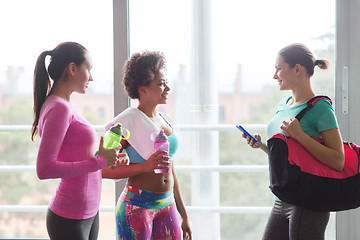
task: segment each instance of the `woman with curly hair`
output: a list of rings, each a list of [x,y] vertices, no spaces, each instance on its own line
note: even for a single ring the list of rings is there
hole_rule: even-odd
[[[102,171],[103,177],[113,179],[128,178],[127,184],[118,200],[116,211],[116,219],[118,238],[123,240],[138,239],[173,239],[187,239],[191,239],[191,232],[187,215],[180,191],[178,182],[171,159],[177,149],[178,141],[169,116],[156,110],[158,105],[167,103],[168,94],[170,90],[166,76],[165,56],[160,52],[144,51],[146,52],[133,54],[126,62],[123,69],[123,85],[129,97],[138,100],[138,106],[128,108],[118,115],[106,126],[106,130],[115,124],[120,123],[131,132],[131,137],[121,142],[122,148],[126,150],[130,161],[129,165],[114,170],[106,169]],[[162,131],[167,135],[170,146],[169,152],[160,151],[154,152],[154,143],[151,139],[151,133]],[[156,174],[154,169],[169,169],[168,173]],[[180,225],[178,212],[183,220]],[[181,234],[181,227],[184,233]]]

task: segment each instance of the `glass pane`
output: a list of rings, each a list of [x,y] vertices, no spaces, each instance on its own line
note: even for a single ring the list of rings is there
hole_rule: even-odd
[[[298,42],[306,44],[319,58],[324,58],[334,63],[335,1],[305,1],[299,6],[290,1],[279,0],[273,1],[244,1],[226,0],[224,1],[213,1],[213,46],[214,64],[219,93],[220,105],[223,109],[222,113],[225,117],[224,123],[245,122],[253,124],[258,123],[265,123],[272,117],[278,102],[282,95],[290,95],[290,92],[280,92],[273,77],[275,70],[274,66],[277,53],[281,48],[289,44]],[[326,71],[315,73],[312,81],[315,91],[319,94],[327,94],[334,100],[334,67]],[[316,24],[312,16],[321,19],[321,24]],[[305,12],[308,17],[303,17]]]
[[[321,0],[317,1],[305,0],[299,5],[292,1],[280,0],[269,1],[265,0],[249,1],[227,0],[197,1],[139,0],[130,2],[130,53],[146,50],[155,50],[164,52],[167,58],[168,68],[168,77],[172,88],[168,103],[159,110],[170,114],[180,137],[180,147],[175,157],[176,165],[267,165],[267,157],[260,151],[255,151],[247,146],[236,128],[227,128],[239,123],[247,125],[252,132],[258,132],[265,136],[265,125],[274,114],[280,98],[291,94],[291,92],[280,92],[276,82],[273,78],[276,55],[281,48],[291,43],[298,42],[306,44],[320,59],[325,58],[334,64],[335,24],[335,1]],[[214,206],[218,202],[220,206],[240,206],[245,207],[272,206],[273,197],[268,189],[269,181],[267,172],[227,172],[206,174],[195,170],[190,173],[179,172],[186,206]],[[195,212],[191,214],[194,236],[218,228],[222,239],[260,239],[269,213],[210,215],[217,219],[209,225],[203,223],[210,218],[208,214]],[[330,96],[334,101],[334,66],[328,70],[315,72],[312,83],[316,93]],[[335,239],[334,214],[327,228],[327,238]],[[211,124],[218,125],[218,130],[202,129]],[[200,194],[205,200],[199,201]]]
[[[2,128],[0,135],[0,155],[1,165],[35,165],[39,138],[37,137],[34,144],[30,139],[30,128],[12,131],[4,129],[4,125],[23,125],[30,126],[33,120],[32,107],[33,102],[32,95],[34,66],[38,55],[43,51],[52,49],[61,42],[68,41],[75,41],[85,46],[89,51],[93,61],[92,73],[94,80],[90,84],[86,95],[73,94],[71,101],[82,115],[94,125],[101,125],[113,119],[113,34],[112,1],[80,0],[75,1],[65,0],[58,1],[38,0],[29,1],[25,0],[0,1],[0,17],[2,37],[0,65],[0,124]],[[51,199],[57,185],[58,180],[48,180],[40,181],[37,177],[35,172],[7,172],[1,174],[0,188],[4,190],[0,194],[1,204],[8,205],[47,205]],[[33,213],[0,212],[0,238],[34,238],[47,237],[45,222],[45,212]],[[104,239],[108,238],[112,239],[115,235],[115,221],[110,216],[101,220],[103,226],[108,225],[112,228],[102,227],[99,238]],[[102,204],[114,205],[114,182],[104,181],[104,187]],[[102,134],[101,127],[98,134]],[[110,215],[114,213],[103,213]]]
[[[220,112],[219,119],[220,123],[231,124],[239,123],[246,124],[266,124],[274,114],[279,100],[284,96],[291,95],[289,91],[279,92],[276,80],[272,79],[276,55],[281,48],[291,43],[300,42],[305,44],[321,59],[325,58],[334,64],[335,24],[335,1],[303,1],[301,6],[295,6],[294,2],[288,1],[213,1],[213,43],[214,66],[218,85]],[[268,179],[267,174],[251,174],[254,176],[237,176],[240,174],[230,174],[226,176],[221,176],[221,203],[236,206],[272,206],[273,196],[267,189],[268,185]],[[255,151],[244,144],[237,133],[223,131],[220,135],[220,149],[227,149],[220,152],[220,164],[267,164],[267,159],[261,151]],[[221,215],[221,224],[227,223],[221,234],[227,239],[231,239],[233,232],[245,239],[260,239],[266,222],[252,216],[235,218],[231,215]],[[321,71],[317,68],[312,80],[312,84],[316,93],[330,96],[334,100],[334,70],[333,65],[326,71]],[[328,239],[335,239],[335,215],[332,215],[326,234]],[[242,193],[237,196],[226,191],[228,185],[236,187],[237,193]],[[323,24],[314,24],[314,19],[310,16],[317,16]],[[262,136],[266,136],[265,131],[261,129],[254,129],[253,132],[259,132]],[[260,232],[252,227],[262,225]],[[269,215],[261,215],[266,219]],[[304,17],[304,12],[310,17]],[[243,226],[244,230],[237,227]]]

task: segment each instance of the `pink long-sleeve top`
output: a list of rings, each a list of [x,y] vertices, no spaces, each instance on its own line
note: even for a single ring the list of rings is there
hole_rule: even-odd
[[[88,121],[83,118],[69,102],[55,95],[49,95],[42,107],[39,119],[38,129],[41,140],[38,153],[36,166],[37,174],[40,179],[45,179],[62,178],[48,207],[56,214],[65,218],[78,219],[84,219],[92,217],[96,215],[99,208],[102,180],[101,169],[106,167],[106,161],[103,156],[99,154],[94,158],[99,143],[95,130]]]

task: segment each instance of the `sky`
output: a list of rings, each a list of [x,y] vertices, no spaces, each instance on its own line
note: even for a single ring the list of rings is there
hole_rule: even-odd
[[[230,76],[235,73],[238,64],[242,64],[245,78],[255,78],[260,85],[268,83],[272,77],[277,50],[292,42],[301,42],[307,44],[311,49],[322,48],[323,43],[314,39],[330,31],[334,32],[335,14],[335,1],[321,0],[305,0],[301,1],[287,0],[256,0],[252,1],[242,0],[211,0],[212,6],[208,14],[211,14],[208,41],[211,45],[212,63],[217,81],[227,81],[221,76]],[[0,47],[0,76],[5,72],[8,66],[25,66],[26,73],[31,77],[37,56],[43,51],[52,49],[59,43],[65,41],[77,41],[87,47],[93,59],[94,88],[105,88],[103,81],[111,81],[113,74],[113,39],[112,0],[63,0],[59,1],[51,0],[15,0],[7,1],[1,0],[0,5],[0,31],[2,37]],[[163,51],[167,57],[170,77],[178,72],[179,64],[189,65],[193,54],[192,41],[193,25],[191,21],[194,3],[192,0],[130,0],[130,41],[131,51],[141,51],[146,49]],[[248,84],[249,90],[254,86]]]
[[[59,42],[70,41],[75,41],[80,43],[88,49],[91,55],[93,62],[93,74],[95,80],[92,86],[100,89],[106,87],[101,80],[103,79],[108,82],[112,81],[113,71],[113,47],[112,30],[113,26],[112,11],[112,1],[78,0],[74,1],[66,0],[57,1],[51,0],[19,0],[3,1],[0,1],[0,31],[2,37],[0,47],[0,77],[5,72],[8,66],[25,66],[25,74],[29,79],[29,85],[32,86],[32,77],[36,60],[39,55],[42,51],[54,49]]]
[[[244,80],[249,83],[255,80],[258,84],[246,84],[245,88],[250,91],[259,90],[258,86],[269,84],[278,84],[272,80],[277,52],[283,47],[291,43],[298,42],[305,43],[311,50],[325,48],[326,44],[315,39],[324,34],[330,32],[334,33],[335,15],[335,0],[305,0],[301,1],[287,0],[255,0],[251,1],[243,0],[211,0],[212,7],[209,11],[209,36],[205,37],[212,47],[211,52],[214,76],[220,87],[232,89],[233,85],[233,80],[239,64],[242,65]],[[191,64],[190,56],[193,52],[191,41],[195,40],[191,36],[195,31],[192,22],[192,13],[194,9],[194,1],[179,1],[165,0],[161,1],[137,0],[130,2],[130,18],[131,34],[130,39],[132,50],[139,51],[144,48],[153,49],[161,49],[168,55],[168,59],[175,67],[179,64]]]

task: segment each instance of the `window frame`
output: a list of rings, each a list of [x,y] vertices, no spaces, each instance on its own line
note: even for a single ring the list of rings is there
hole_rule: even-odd
[[[356,93],[360,86],[360,82],[355,77],[360,75],[360,70],[356,65],[360,60],[360,49],[357,44],[360,40],[360,31],[357,30],[357,26],[360,25],[360,18],[357,13],[360,12],[360,4],[355,0],[336,0],[336,43],[335,90],[335,109],[339,125],[343,138],[355,142],[360,142],[360,127],[355,120],[360,119],[360,110],[356,107],[356,102],[360,102],[360,96]],[[128,8],[129,0],[113,0],[114,6],[114,64],[121,67],[129,55]],[[345,211],[336,213],[336,233],[337,239],[356,239],[360,238],[360,230],[356,229],[360,222],[360,209]],[[115,115],[119,113],[129,106],[129,101],[120,83],[121,75],[121,68],[114,67],[114,99]],[[348,71],[348,93],[347,98],[353,100],[348,102],[349,113],[343,113],[343,100],[342,89],[346,67]],[[120,193],[126,181],[120,181],[116,183],[116,200]]]
[[[360,127],[356,120],[360,118],[360,111],[356,105],[360,100],[360,95],[356,93],[360,86],[360,81],[356,80],[360,73],[360,69],[356,66],[360,61],[360,48],[358,44],[360,41],[360,32],[357,26],[360,26],[360,16],[357,15],[360,10],[360,3],[356,0],[336,0],[336,51],[335,55],[336,59],[335,74],[335,109],[339,125],[343,138],[353,142],[360,143]],[[129,106],[129,100],[121,84],[122,69],[120,68],[129,56],[128,8],[129,0],[113,0],[114,42],[114,112],[115,116]],[[336,233],[337,239],[360,239],[360,231],[357,227],[360,223],[360,209],[336,212]],[[7,212],[17,211],[28,212],[42,212],[46,210],[48,206],[6,206],[2,205],[0,211]],[[35,166],[1,166],[0,172],[35,171]],[[348,113],[343,113],[343,92],[344,76],[348,76],[348,93],[347,97],[348,101]],[[221,212],[234,211],[227,208],[197,209],[191,206],[186,207],[191,211],[214,211]],[[30,126],[1,126],[0,130],[6,131],[10,129],[16,130],[28,130]],[[116,182],[115,186],[116,190],[115,203],[126,181],[122,180]],[[236,168],[228,169],[224,166],[220,167],[211,167],[211,170],[222,171],[236,171]],[[182,166],[178,171],[197,171],[198,169],[191,166]],[[235,213],[250,212],[259,212],[255,209],[251,210],[238,207]],[[114,207],[102,206],[99,211],[113,211]],[[266,207],[258,211],[266,212],[270,209]]]
[[[360,96],[357,92],[360,87],[360,82],[357,78],[360,74],[360,70],[357,65],[360,61],[360,49],[358,44],[360,40],[360,32],[358,29],[360,22],[360,18],[358,14],[360,10],[360,3],[356,0],[336,0],[336,30],[335,69],[335,110],[341,132],[343,139],[357,143],[360,143],[360,127],[357,121],[360,117],[360,111],[356,103],[360,103]],[[360,239],[360,229],[357,227],[360,223],[360,208],[354,210],[344,211],[336,213],[336,233],[337,239]],[[348,108],[348,112],[344,113],[344,108],[343,104],[347,102]],[[347,93],[343,88],[344,84],[348,86]],[[345,83],[347,77],[348,84]],[[346,97],[347,101],[342,100]]]

